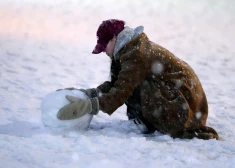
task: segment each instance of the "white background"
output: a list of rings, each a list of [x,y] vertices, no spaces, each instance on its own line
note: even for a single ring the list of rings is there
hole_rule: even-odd
[[[235,68],[235,0],[196,0],[105,0],[99,1],[79,0],[0,0],[0,167],[15,168],[43,168],[60,167],[99,168],[110,167],[114,168],[159,167],[177,167],[204,168],[227,167],[231,168],[235,166]],[[152,135],[142,135],[135,126],[127,118],[125,113],[126,107],[122,106],[111,117],[101,112],[93,118],[89,130],[82,132],[52,132],[43,126],[41,119],[40,103],[45,95],[57,89],[67,87],[88,88],[95,87],[109,79],[109,72],[110,60],[105,54],[93,55],[91,53],[96,43],[96,31],[101,21],[114,18],[125,20],[128,26],[135,28],[140,25],[145,26],[145,32],[151,40],[163,46],[191,65],[199,77],[207,96],[209,105],[209,113],[207,124],[217,130],[220,137],[219,141],[213,140],[206,141],[197,139],[187,140],[173,139],[167,135],[163,135],[157,132]]]

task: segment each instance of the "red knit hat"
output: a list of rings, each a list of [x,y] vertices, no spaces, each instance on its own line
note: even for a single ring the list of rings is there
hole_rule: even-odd
[[[118,35],[124,28],[124,26],[125,22],[121,20],[111,19],[109,20],[103,21],[100,25],[97,31],[97,43],[92,53],[94,54],[98,54],[104,51],[105,50],[108,43],[113,37]]]

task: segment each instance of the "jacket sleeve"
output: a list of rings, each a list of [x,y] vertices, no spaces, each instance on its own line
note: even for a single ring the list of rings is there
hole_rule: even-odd
[[[119,107],[124,104],[131,95],[134,90],[138,84],[139,85],[145,79],[147,71],[144,67],[143,59],[141,57],[141,53],[137,50],[131,50],[131,51],[125,54],[124,54],[120,57],[121,69],[115,82],[113,87],[111,87],[108,93],[103,93],[99,98],[98,96],[100,106],[101,106],[102,111],[109,114],[110,115]]]
[[[111,82],[109,81],[107,81],[97,87],[102,93],[108,93],[112,87]]]

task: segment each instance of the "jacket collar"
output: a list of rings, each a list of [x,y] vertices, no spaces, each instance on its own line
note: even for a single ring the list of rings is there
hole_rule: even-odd
[[[114,48],[114,52],[113,54],[114,60],[115,60],[119,59],[117,57],[117,53],[127,44],[133,39],[139,35],[143,32],[144,28],[143,26],[138,26],[137,28],[133,29],[127,26],[118,34],[116,43]]]

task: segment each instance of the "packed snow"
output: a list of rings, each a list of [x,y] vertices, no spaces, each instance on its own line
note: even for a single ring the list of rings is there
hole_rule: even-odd
[[[65,96],[67,95],[76,97],[81,99],[85,99],[89,98],[82,92],[78,90],[69,90],[65,89],[63,90],[55,91],[48,94],[43,98],[41,105],[41,116],[42,122],[47,128],[57,132],[71,131],[80,130],[87,130],[92,119],[93,115],[87,114],[79,118],[71,120],[60,120],[57,118],[57,114],[60,109],[64,106],[70,103],[66,98]]]
[[[235,0],[200,0],[196,1],[190,0],[118,0],[104,0],[100,1],[82,0],[0,0],[0,7],[0,103],[0,167],[15,168],[49,168],[53,167],[66,168],[78,167],[83,168],[144,168],[167,167],[209,168],[222,167],[231,168],[235,167],[235,106],[234,102],[235,94],[235,47]],[[122,19],[126,21],[126,25],[133,28],[143,24],[145,32],[151,40],[166,48],[185,61],[192,67],[200,79],[208,99],[209,113],[207,124],[215,129],[220,136],[219,140],[181,139],[175,139],[157,132],[151,135],[143,135],[133,122],[127,120],[125,104],[121,107],[111,116],[100,111],[98,115],[94,116],[87,130],[76,131],[76,129],[64,132],[60,131],[54,132],[45,127],[41,119],[41,103],[46,95],[58,89],[69,87],[84,88],[93,88],[109,79],[110,60],[105,54],[93,55],[91,53],[96,43],[96,30],[102,21],[111,18]],[[157,66],[157,72],[162,69]]]

